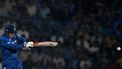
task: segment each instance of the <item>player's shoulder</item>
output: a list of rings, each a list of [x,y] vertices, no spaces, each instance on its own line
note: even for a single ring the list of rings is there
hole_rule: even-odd
[[[22,37],[20,34],[16,34],[16,37]]]
[[[4,35],[1,35],[3,36],[0,36],[0,41],[5,41],[9,39]]]
[[[16,33],[16,38],[25,38],[21,36],[23,35],[17,34]]]
[[[16,37],[18,39],[25,40],[25,37],[21,36],[23,35],[17,34]]]

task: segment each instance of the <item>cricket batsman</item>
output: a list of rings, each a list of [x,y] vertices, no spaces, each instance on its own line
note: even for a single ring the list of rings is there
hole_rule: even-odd
[[[13,25],[7,25],[5,28],[3,35],[0,37],[0,50],[2,51],[1,55],[2,59],[2,69],[23,69],[22,65],[22,61],[19,59],[18,55],[20,51],[24,49],[25,50],[31,47],[38,46],[57,46],[58,43],[56,42],[49,42],[51,41],[47,42],[49,41],[45,42],[39,42],[35,43],[31,41],[32,42],[26,42],[26,39],[22,37],[22,36],[17,34],[16,29],[17,28]]]

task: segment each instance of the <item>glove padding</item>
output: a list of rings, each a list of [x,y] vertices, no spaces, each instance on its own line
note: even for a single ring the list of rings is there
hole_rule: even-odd
[[[26,50],[27,49],[33,47],[34,47],[34,46],[33,42],[27,42],[25,45]]]

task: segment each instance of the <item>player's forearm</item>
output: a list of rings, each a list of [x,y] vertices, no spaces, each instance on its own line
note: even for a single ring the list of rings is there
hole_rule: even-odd
[[[25,38],[18,34],[17,33],[16,38],[17,40],[23,42],[27,41],[26,40]]]

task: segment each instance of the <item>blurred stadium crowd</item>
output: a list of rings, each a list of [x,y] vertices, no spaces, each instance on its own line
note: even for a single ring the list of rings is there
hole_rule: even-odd
[[[0,0],[0,34],[2,34],[3,28],[2,30],[3,25],[11,23],[16,25],[19,33],[21,34],[30,41],[31,40],[36,42],[37,41],[59,41],[60,45],[57,47],[47,47],[35,48],[29,51],[22,51],[22,52],[20,56],[23,62],[24,69],[120,69],[122,66],[122,60],[121,51],[117,51],[116,49],[119,45],[121,48],[122,36],[122,9],[121,0]]]

